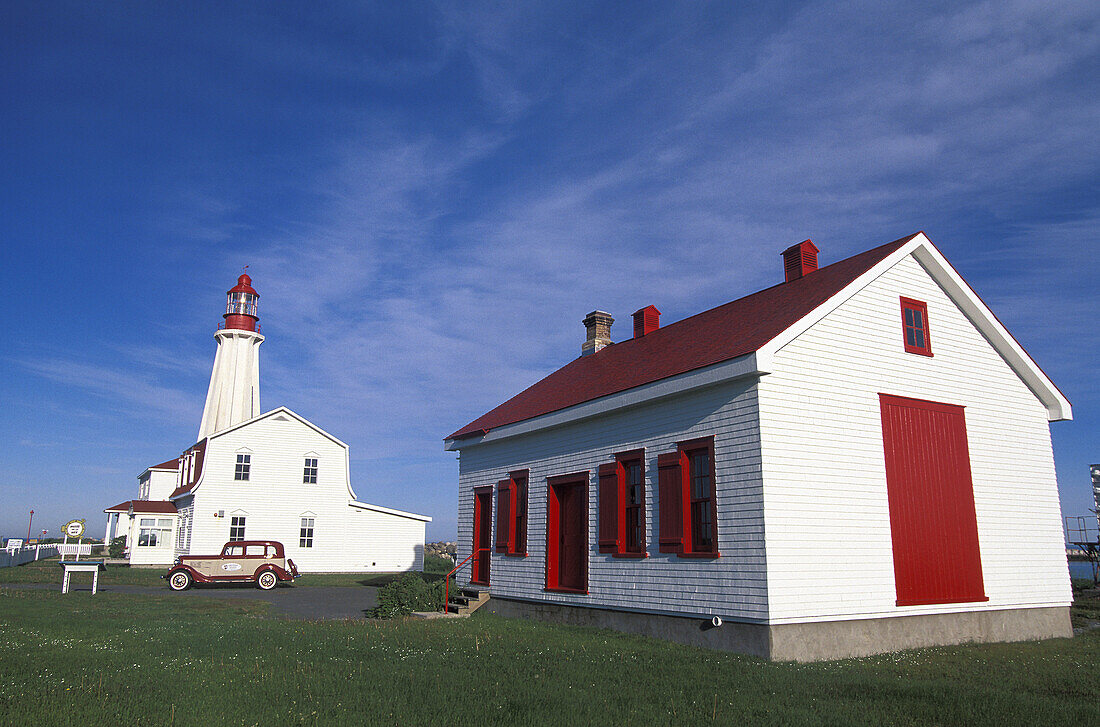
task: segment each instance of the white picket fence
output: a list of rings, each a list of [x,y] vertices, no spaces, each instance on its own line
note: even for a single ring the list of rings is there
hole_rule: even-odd
[[[0,550],[0,567],[15,566],[58,555],[58,545],[35,545],[21,548]]]

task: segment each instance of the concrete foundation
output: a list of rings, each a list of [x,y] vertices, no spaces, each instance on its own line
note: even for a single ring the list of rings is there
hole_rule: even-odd
[[[1031,608],[778,625],[729,622],[715,628],[708,619],[640,613],[532,602],[492,597],[482,610],[508,617],[532,618],[550,622],[612,629],[710,649],[743,653],[777,661],[813,661],[864,656],[907,649],[974,642],[1000,642],[1023,641],[1072,636],[1069,607]]]

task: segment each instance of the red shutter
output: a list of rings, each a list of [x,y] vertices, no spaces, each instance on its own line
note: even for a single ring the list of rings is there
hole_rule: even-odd
[[[495,548],[497,552],[503,553],[508,551],[510,526],[511,500],[510,480],[505,480],[498,483],[497,488],[497,504],[496,537]]]
[[[964,411],[963,407],[881,394],[880,399],[897,602],[899,606],[908,605],[986,601],[984,590]]]
[[[681,552],[683,545],[683,483],[680,464],[680,452],[658,455],[659,543],[659,552]]]
[[[599,481],[599,533],[598,538],[599,552],[618,552],[618,514],[619,510],[618,491],[617,463],[601,464],[598,471]]]

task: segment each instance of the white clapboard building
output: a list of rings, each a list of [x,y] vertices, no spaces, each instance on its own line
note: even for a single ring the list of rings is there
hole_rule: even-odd
[[[819,269],[816,249],[809,240],[784,251],[785,282],[661,328],[653,305],[634,313],[634,338],[611,343],[611,316],[598,310],[584,320],[589,333],[580,357],[446,438],[445,447],[459,452],[459,559],[474,555],[464,577],[492,591],[487,607],[503,613],[598,625],[777,659],[835,658],[936,644],[1070,636],[1070,591],[1048,422],[1071,419],[1070,403],[927,238],[921,232]]]
[[[139,477],[139,498],[108,508],[106,538],[125,535],[131,564],[171,564],[177,555],[216,553],[230,540],[273,540],[282,542],[300,572],[353,572],[422,570],[426,523],[432,518],[359,501],[351,485],[348,445],[284,406],[260,414],[258,348],[264,339],[257,327],[257,294],[244,274],[229,292],[224,326],[215,333],[218,346],[197,442],[175,459],[146,469]]]

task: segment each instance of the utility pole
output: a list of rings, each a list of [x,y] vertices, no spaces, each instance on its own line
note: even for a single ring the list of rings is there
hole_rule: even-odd
[[[30,516],[28,524],[27,542],[29,543],[31,536],[31,524],[33,521],[33,517],[34,511],[30,509]]]

